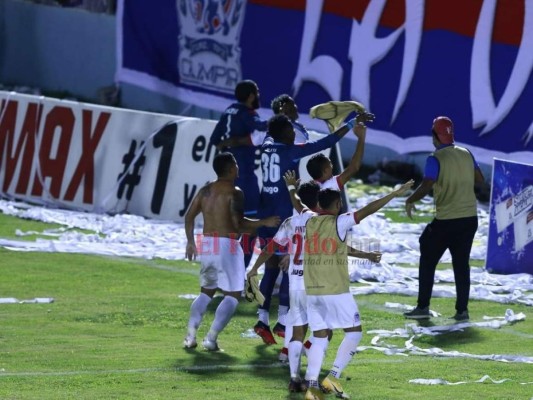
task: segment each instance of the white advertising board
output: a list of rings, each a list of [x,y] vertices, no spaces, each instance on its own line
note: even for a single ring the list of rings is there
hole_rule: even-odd
[[[53,206],[103,213],[130,213],[150,218],[181,222],[190,203],[200,187],[216,177],[211,166],[217,150],[208,143],[216,121],[128,110],[0,91],[0,196]],[[303,180],[309,179],[304,160],[300,163],[300,175]],[[311,132],[311,139],[321,137],[318,133]],[[260,169],[255,169],[259,179]]]

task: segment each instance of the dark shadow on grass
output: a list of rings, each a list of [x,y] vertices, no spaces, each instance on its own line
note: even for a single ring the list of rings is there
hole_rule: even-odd
[[[280,389],[285,390],[287,394],[286,400],[298,399],[302,399],[305,393],[288,393],[288,386],[290,379],[289,363],[282,363],[278,361],[278,355],[283,345],[282,339],[275,338],[279,344],[270,346],[263,344],[256,345],[254,349],[253,356],[249,357],[247,363],[252,366],[250,374],[263,380],[267,379],[276,383]],[[304,378],[307,368],[307,358],[302,354],[300,375]],[[325,360],[321,369],[320,377],[322,378],[326,376],[331,366]],[[336,354],[337,348],[329,348],[328,353],[332,351]]]
[[[456,350],[458,344],[460,345],[472,343],[479,342],[483,340],[483,338],[480,334],[479,330],[474,328],[468,327],[470,328],[465,328],[461,331],[457,331],[445,333],[436,336],[420,338],[418,340],[428,344],[434,346],[445,349]]]
[[[184,366],[181,360],[176,360],[171,366],[177,371],[184,371],[192,374],[201,375],[211,375],[232,372],[232,366],[238,364],[239,360],[223,351],[208,351],[204,349],[200,345],[194,349],[183,349],[188,353],[193,355],[193,362],[191,366]]]
[[[419,326],[424,327],[432,327],[436,325],[431,319],[419,319],[421,320],[416,320]],[[405,319],[411,321],[416,321],[414,320],[413,320]]]

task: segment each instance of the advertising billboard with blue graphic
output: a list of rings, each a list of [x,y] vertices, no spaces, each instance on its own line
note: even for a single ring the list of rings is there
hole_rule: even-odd
[[[533,165],[529,165],[494,159],[491,200],[489,230],[486,265],[486,269],[491,272],[502,273],[518,273],[525,272],[533,274]]]

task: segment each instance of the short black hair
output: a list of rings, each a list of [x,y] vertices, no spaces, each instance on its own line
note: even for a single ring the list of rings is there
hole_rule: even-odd
[[[319,206],[323,209],[327,209],[336,201],[341,199],[341,195],[339,190],[329,189],[324,189],[319,191],[318,196],[318,202]]]
[[[287,94],[281,94],[273,99],[271,103],[271,108],[274,113],[274,114],[278,114],[282,111],[281,110],[285,104],[291,101],[293,101],[291,97]]]
[[[238,82],[235,88],[235,98],[240,102],[245,102],[248,98],[250,94],[256,94],[257,92],[257,84],[252,80],[245,80]]]
[[[330,161],[328,157],[321,153],[317,153],[310,158],[306,164],[306,168],[309,174],[312,178],[316,180],[321,178],[324,169],[329,161]]]
[[[312,180],[300,185],[297,192],[303,204],[312,209],[316,208],[318,203],[318,194],[320,190],[319,184]]]
[[[290,120],[286,115],[282,114],[278,114],[271,117],[268,122],[268,134],[276,141],[280,141],[286,132],[287,128],[292,129],[292,124]]]
[[[223,152],[218,154],[214,157],[213,168],[218,177],[224,176],[228,173],[230,168],[236,163],[235,159],[232,153],[227,152]]]

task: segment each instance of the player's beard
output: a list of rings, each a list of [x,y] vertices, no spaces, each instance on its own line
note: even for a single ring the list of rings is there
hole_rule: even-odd
[[[256,96],[253,101],[252,106],[254,110],[260,108],[260,100],[258,96]]]

